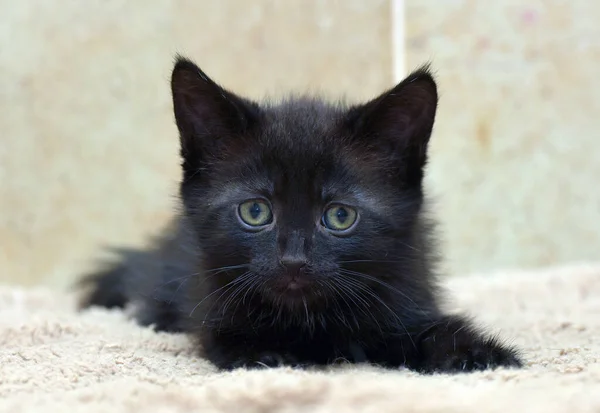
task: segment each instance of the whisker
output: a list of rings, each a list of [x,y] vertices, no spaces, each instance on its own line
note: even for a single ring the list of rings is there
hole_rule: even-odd
[[[311,325],[310,320],[310,319],[307,302],[305,297],[303,295],[302,299],[305,311],[306,319],[306,321],[308,325]]]
[[[408,248],[409,248],[417,252],[422,252],[421,250],[411,245],[401,241],[397,241],[400,243]]]
[[[240,303],[245,303],[245,300],[247,295],[250,291],[255,289],[258,285],[259,283],[259,279],[255,276],[250,278],[250,282],[248,286],[245,288],[245,292],[241,300],[239,299],[238,298],[236,306],[234,309],[232,314],[236,314]]]
[[[354,314],[353,309],[346,299],[346,294],[341,292],[334,283],[324,280],[324,285],[336,296],[340,297],[350,312],[356,322],[356,318]],[[336,305],[336,308],[334,308],[334,313],[337,319],[352,331],[354,330],[351,324],[347,321],[343,311],[338,300],[333,300]]]
[[[161,289],[171,284],[176,282],[181,281],[167,302],[170,305],[179,291],[185,283],[194,277],[207,274],[210,276],[206,277],[203,277],[202,283],[215,276],[223,272],[234,269],[243,268],[248,266],[248,264],[239,264],[241,265],[225,266],[203,271],[204,272],[195,272],[188,275],[183,276],[170,279],[167,281],[158,285],[153,289],[154,293],[158,292]]]
[[[196,272],[191,274],[183,276],[170,279],[167,281],[156,286],[154,290],[155,291],[170,284],[181,280],[185,280],[199,275],[199,274],[200,273]]]
[[[363,273],[340,268],[339,272],[347,275],[360,277],[374,282],[400,295],[415,306],[418,310],[422,312],[422,314],[428,317],[428,314],[424,311],[421,308],[417,303],[406,294],[388,283],[377,278],[373,276]]]
[[[372,292],[371,296],[375,299],[385,308],[386,308],[395,319],[405,331],[411,342],[416,349],[416,346],[408,330],[402,320],[400,316],[394,311],[376,294]],[[366,275],[361,273],[351,272],[352,274],[345,273],[347,275],[353,275],[362,276],[366,279],[371,279],[371,276]],[[381,282],[384,285],[397,291],[397,289],[395,289],[387,283]],[[372,280],[377,281],[381,281],[373,277]],[[342,272],[341,268],[339,272]],[[348,270],[343,270],[346,272]]]
[[[229,295],[225,301],[221,310],[221,314],[224,316],[227,311],[229,307],[235,300],[238,295],[239,294],[244,291],[247,291],[247,287],[254,282],[254,277],[251,276],[246,278],[242,283],[238,284],[234,290]]]
[[[235,265],[219,267],[207,270],[204,271],[205,274],[211,273],[215,271],[225,271],[234,269],[238,269],[245,268],[249,267],[249,264],[238,264],[240,265]]]
[[[351,285],[344,287],[350,292],[365,305],[366,309],[368,309],[368,313],[363,309],[363,313],[373,319],[373,320],[377,325],[380,331],[383,331],[379,322],[371,310],[371,306],[369,302],[369,297],[366,297],[362,294],[366,293],[371,297],[378,298],[372,290],[366,285],[356,280],[352,279],[345,275],[337,273],[337,275],[346,283]],[[377,307],[375,307],[382,315],[381,310]]]
[[[246,291],[243,296],[241,302],[245,304],[246,300],[247,297],[250,292],[253,291],[253,295],[252,295],[250,300],[251,300],[253,296],[256,291],[257,286],[259,285],[259,281],[258,277],[254,277],[250,287],[246,289]]]
[[[161,289],[173,283],[180,281],[180,282],[174,293],[172,294],[170,299],[166,303],[171,304],[177,293],[183,285],[193,277],[198,275],[198,273],[192,273],[192,274],[174,278],[155,286],[152,291],[152,294],[144,294],[144,297],[158,301],[162,301],[157,296]]]
[[[370,310],[370,307],[366,301],[362,298],[350,287],[340,283],[338,286],[343,293],[350,299],[354,305],[351,309],[352,313],[356,307],[365,317],[370,318],[377,324],[381,330],[377,319]],[[362,303],[366,303],[363,308],[356,300]]]
[[[223,296],[229,292],[233,288],[240,283],[243,284],[253,275],[248,271],[240,276],[238,279],[239,283],[232,283],[223,291],[221,293],[217,299],[215,299],[211,307],[207,310],[202,324],[204,324],[208,316],[212,314],[212,309],[219,303]],[[218,318],[219,324],[218,330],[220,331],[222,325],[224,313]],[[238,289],[236,288],[234,292]]]
[[[185,283],[191,279],[191,275],[190,277],[186,277],[181,281],[179,285],[173,293],[167,303],[169,304],[167,305],[171,305],[176,296],[181,288]]]
[[[245,284],[248,280],[252,276],[250,271],[244,273],[239,277],[237,278],[237,282],[231,284],[229,288],[222,292],[216,300],[215,298],[213,305],[210,309],[212,309],[215,304],[220,304],[224,307],[231,296],[231,289],[235,287],[234,292],[239,288],[240,284]],[[221,303],[222,298],[228,293],[230,294],[226,299],[224,303]]]
[[[247,272],[238,277],[204,297],[201,301],[197,303],[188,316],[191,317],[196,309],[200,305],[206,300],[215,294],[224,289],[228,287],[230,288],[236,284],[245,280],[250,272]]]

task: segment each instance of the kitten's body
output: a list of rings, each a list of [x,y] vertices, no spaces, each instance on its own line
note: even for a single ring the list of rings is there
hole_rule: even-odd
[[[465,318],[443,315],[440,309],[434,274],[433,226],[425,217],[422,184],[428,142],[436,112],[437,96],[435,83],[426,70],[416,71],[402,83],[369,103],[346,108],[309,98],[292,98],[277,105],[257,105],[220,88],[189,61],[180,60],[174,69],[172,81],[175,114],[181,137],[183,178],[181,188],[182,214],[156,243],[156,247],[145,252],[125,250],[120,263],[87,279],[94,289],[84,305],[122,306],[131,301],[138,302],[138,321],[166,331],[186,331],[198,337],[206,357],[222,369],[240,366],[329,364],[339,360],[375,363],[391,367],[405,366],[423,372],[469,370],[521,364],[514,351],[478,333]],[[252,209],[240,209],[249,201]]]

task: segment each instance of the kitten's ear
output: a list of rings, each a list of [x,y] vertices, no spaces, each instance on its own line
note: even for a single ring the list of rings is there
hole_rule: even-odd
[[[378,151],[379,156],[384,156],[400,174],[406,185],[420,185],[423,177],[423,170],[427,160],[427,147],[435,120],[438,98],[436,84],[427,65],[412,73],[395,87],[369,102],[352,110],[350,116],[353,128],[357,138],[361,140],[365,145]]]
[[[215,83],[195,64],[184,58],[178,57],[172,72],[171,81],[172,96],[175,119],[180,135],[181,155],[183,159],[184,173],[195,174],[202,165],[211,157],[218,156],[223,153],[224,148],[235,139],[239,139],[247,129],[251,127],[256,120],[258,109],[257,105],[233,94]]]

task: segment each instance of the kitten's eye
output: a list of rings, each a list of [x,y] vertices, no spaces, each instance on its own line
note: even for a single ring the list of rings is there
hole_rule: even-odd
[[[268,225],[272,220],[272,213],[268,204],[260,200],[250,200],[239,205],[238,212],[240,219],[246,224],[253,227],[258,227]]]
[[[357,212],[352,208],[345,206],[337,205],[331,207],[325,211],[322,220],[322,224],[327,228],[333,231],[344,231],[350,228],[356,222],[357,216]]]

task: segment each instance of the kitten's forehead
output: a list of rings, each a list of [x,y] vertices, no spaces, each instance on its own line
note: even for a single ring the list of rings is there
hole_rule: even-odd
[[[384,207],[385,202],[375,187],[382,188],[381,182],[377,183],[377,175],[363,151],[358,151],[350,144],[349,131],[345,123],[346,109],[342,106],[330,105],[319,100],[308,98],[290,100],[264,108],[264,115],[259,130],[255,136],[256,144],[237,152],[235,162],[225,161],[228,173],[218,173],[215,178],[220,184],[215,194],[217,203],[241,200],[253,194],[279,198],[290,204],[318,204],[329,201],[344,202],[353,205],[358,204],[375,211]],[[228,176],[225,185],[221,180]]]
[[[286,100],[277,105],[265,107],[265,118],[262,127],[263,131],[262,135],[263,139],[262,143],[272,147],[276,146],[288,151],[301,150],[305,151],[314,148],[317,154],[327,149],[333,142],[333,137],[343,125],[344,107],[331,105],[315,98],[302,97]]]
[[[277,200],[301,209],[316,207],[332,202],[337,202],[349,205],[359,206],[381,214],[386,208],[388,198],[373,186],[366,185],[352,170],[341,168],[341,164],[334,165],[333,169],[312,167],[302,168],[290,163],[282,169],[281,164],[262,164],[262,169],[252,168],[253,173],[240,173],[240,179],[231,180],[219,186],[217,191],[213,192],[211,203],[224,205],[233,202],[239,202],[255,196],[264,196],[272,201]]]
[[[337,107],[325,106],[322,102],[296,101],[270,109],[261,130],[257,145],[227,165],[234,168],[226,185],[220,186],[216,194],[215,202],[219,203],[234,200],[239,201],[253,194],[266,196],[271,199],[276,198],[291,205],[303,206],[314,206],[333,201],[362,206],[376,212],[384,207],[385,202],[373,188],[370,180],[374,175],[366,172],[367,165],[347,144],[343,123],[344,112]]]

